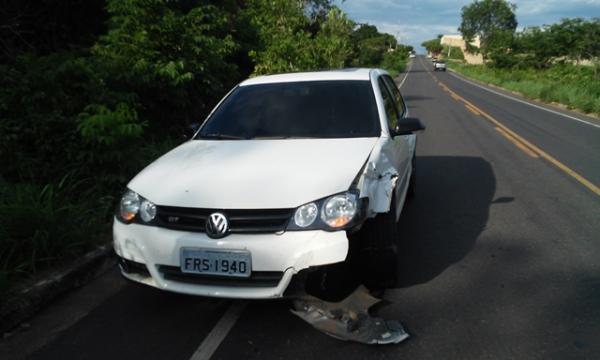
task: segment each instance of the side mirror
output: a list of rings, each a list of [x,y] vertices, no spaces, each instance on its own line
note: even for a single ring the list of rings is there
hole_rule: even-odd
[[[200,123],[194,122],[187,127],[184,134],[183,135],[183,139],[187,140],[191,139],[199,128],[200,127]]]
[[[420,131],[425,130],[425,127],[418,118],[409,117],[401,119],[395,129],[391,129],[391,135],[392,137],[400,135],[407,135],[411,134],[416,131]]]

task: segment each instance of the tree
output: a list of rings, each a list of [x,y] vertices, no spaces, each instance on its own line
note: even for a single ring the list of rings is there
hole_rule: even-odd
[[[553,37],[559,49],[557,49],[561,56],[566,56],[579,61],[583,59],[593,59],[600,56],[600,43],[598,40],[600,37],[600,18],[596,18],[588,21],[580,18],[569,19],[567,18],[558,23],[546,27]]]
[[[554,35],[548,27],[535,27],[526,28],[515,36],[515,45],[513,48],[514,53],[519,54],[521,60],[521,64],[527,66],[533,66],[537,68],[547,68],[551,63],[553,58],[561,55],[561,45],[557,43]]]
[[[328,0],[250,0],[246,12],[253,26],[258,30],[259,44],[255,49],[251,50],[250,55],[254,62],[254,74],[268,74],[295,71],[304,71],[345,67],[352,55],[350,37],[354,25],[340,9],[332,5]]]
[[[333,7],[329,12],[319,31],[313,41],[313,54],[316,60],[318,69],[328,69],[343,68],[350,60],[352,52],[350,37],[354,24],[339,8]]]
[[[445,58],[459,60],[464,60],[464,55],[461,48],[456,46],[444,45],[443,44],[443,49],[442,54],[443,54]]]
[[[600,36],[600,19],[584,20],[579,18],[571,19],[567,18],[558,23],[537,27],[530,27],[515,35],[515,41],[511,51],[519,58],[520,66],[533,66],[539,68],[547,68],[557,61],[574,60],[578,62],[585,59],[595,61],[600,57],[600,44],[597,40]]]
[[[2,0],[0,8],[0,62],[14,61],[16,57],[25,52],[37,55],[46,55],[56,52],[90,46],[96,40],[97,36],[105,31],[105,23],[107,19],[107,13],[104,9],[105,0],[46,0],[42,1],[26,0]]]
[[[510,3],[505,0],[477,0],[471,4],[462,8],[462,22],[458,29],[462,34],[469,51],[477,51],[470,45],[477,36],[480,40],[480,51],[485,58],[489,57],[490,53],[502,49],[507,50],[510,46],[510,42],[517,26],[517,22],[515,13],[516,5]]]
[[[144,0],[109,0],[107,7],[110,17],[109,30],[91,50],[105,70],[112,89],[134,91],[143,101],[141,107],[155,120],[150,125],[158,125],[162,130],[175,129],[206,114],[214,104],[240,77],[237,66],[229,59],[239,47],[232,35],[232,14],[225,10],[223,6],[206,5],[199,1],[194,3],[180,1]]]
[[[440,41],[440,37],[438,37],[438,38],[425,41],[421,44],[429,53],[434,54],[438,54],[443,51],[443,46],[442,46]]]
[[[294,71],[299,71],[314,67],[314,62],[308,50],[312,36],[308,30],[309,20],[304,13],[305,2],[301,0],[286,1],[282,0],[250,0],[246,11],[253,26],[257,31],[259,39],[259,46],[255,49],[251,50],[250,55],[255,65],[254,74],[267,74]]]
[[[353,31],[351,38],[354,47],[353,62],[353,66],[368,67],[378,67],[384,59],[384,55],[396,47],[397,41],[394,36],[384,33],[380,33],[375,26],[367,24],[361,24]]]

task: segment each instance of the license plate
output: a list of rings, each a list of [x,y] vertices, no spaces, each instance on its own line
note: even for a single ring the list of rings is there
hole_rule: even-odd
[[[251,256],[250,252],[243,250],[218,250],[194,248],[182,248],[180,258],[180,267],[182,272],[187,273],[192,273],[210,275],[216,275],[236,277],[249,277],[251,274]]]

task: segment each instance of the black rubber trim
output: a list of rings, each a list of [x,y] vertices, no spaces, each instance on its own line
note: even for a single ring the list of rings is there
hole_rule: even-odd
[[[151,276],[145,264],[126,259],[119,257],[119,265],[122,271],[128,274],[135,274],[146,277],[150,277]]]
[[[191,284],[217,286],[240,287],[277,287],[283,276],[283,272],[257,271],[253,272],[249,278],[228,277],[215,275],[207,275],[183,273],[178,266],[158,265],[158,269],[165,279],[172,281]]]

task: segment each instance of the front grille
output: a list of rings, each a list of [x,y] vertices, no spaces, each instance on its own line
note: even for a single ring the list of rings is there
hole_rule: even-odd
[[[226,215],[229,221],[229,233],[273,233],[285,230],[288,221],[292,213],[292,209],[247,209],[221,210],[197,208],[192,208],[165,206],[157,206],[157,219],[156,221],[158,226],[176,230],[196,232],[205,232],[206,221],[209,215],[215,212],[220,212]]]
[[[229,277],[214,275],[193,274],[181,272],[180,268],[175,266],[158,265],[158,270],[166,280],[192,284],[216,286],[245,287],[277,287],[283,276],[283,272],[275,272],[257,271],[252,273],[250,277],[246,278]]]

